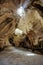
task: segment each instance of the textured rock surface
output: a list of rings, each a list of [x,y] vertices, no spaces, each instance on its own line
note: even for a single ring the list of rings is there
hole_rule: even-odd
[[[42,13],[43,9],[42,11],[43,7],[43,4],[41,5],[42,2],[38,0],[39,1],[34,0],[36,1],[33,0],[32,4],[31,1],[31,0],[26,1],[24,0],[18,0],[19,1],[16,0],[10,0],[12,1],[8,0],[2,1],[4,0],[0,1],[0,47],[4,48],[2,47],[6,46],[6,43],[10,43],[6,41],[9,41],[9,37],[11,37],[10,40],[12,37],[12,41],[10,41],[12,45],[13,43],[15,46],[19,46],[21,43],[21,45],[25,45],[26,47],[26,44],[29,49],[28,45],[29,47],[29,45],[32,46],[39,45],[38,41],[39,43],[41,39],[42,42],[43,40],[43,11]],[[25,6],[25,4],[27,8],[24,9],[24,14],[22,15],[25,15],[21,17],[18,15],[19,11],[17,14],[17,12],[19,8],[18,7],[22,6],[20,5],[24,6],[23,5]],[[19,28],[22,32],[23,30],[23,35],[15,35],[15,28]],[[43,42],[41,43],[42,44],[43,44]],[[40,46],[42,46],[43,47],[41,44]],[[17,3],[15,2],[17,1]],[[31,2],[31,6],[30,4]]]

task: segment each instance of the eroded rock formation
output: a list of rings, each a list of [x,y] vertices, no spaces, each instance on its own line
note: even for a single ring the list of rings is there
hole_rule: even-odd
[[[28,2],[30,2],[26,7],[25,9],[24,7],[25,16],[20,17],[17,13],[17,10],[19,7],[24,5],[25,0],[1,0],[0,3],[0,48],[4,48],[2,47],[9,45],[9,43],[10,43],[15,46],[21,46],[29,48],[33,48],[35,46],[39,45],[39,42],[43,41],[43,6],[43,2],[38,0],[31,0],[33,1],[29,0]],[[18,29],[17,31],[20,31],[16,34],[15,30]],[[43,48],[43,46],[42,47],[40,45],[40,49],[41,48]],[[41,44],[43,45],[43,43],[43,42]]]

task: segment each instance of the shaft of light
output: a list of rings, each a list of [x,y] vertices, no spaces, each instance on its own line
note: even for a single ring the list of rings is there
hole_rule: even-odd
[[[23,4],[23,7],[24,9],[27,8],[28,5],[30,5],[30,0],[26,0]]]

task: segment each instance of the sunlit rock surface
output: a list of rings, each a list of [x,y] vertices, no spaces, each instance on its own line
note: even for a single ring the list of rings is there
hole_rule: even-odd
[[[27,0],[29,1],[21,0],[20,1],[18,0],[16,4],[16,0],[12,0],[10,1],[6,0],[4,1],[0,1],[0,49],[2,46],[2,48],[8,44],[6,43],[11,44],[9,43],[14,44],[14,46],[24,45],[23,46],[25,45],[26,47],[26,44],[29,49],[29,46],[33,48],[33,46],[35,46],[39,45],[39,42],[43,41],[43,14],[42,10],[43,6],[43,2],[38,0],[39,1],[33,1]],[[17,28],[22,31],[23,31],[23,34],[19,35],[18,33],[16,36],[15,31]],[[25,9],[24,7],[24,5],[26,5]],[[19,9],[21,12],[19,13]],[[21,13],[22,12],[23,10],[23,13]],[[20,15],[23,14],[22,16]],[[24,9],[22,9],[23,7]],[[22,5],[22,8],[21,7]],[[42,47],[43,49],[43,46]]]

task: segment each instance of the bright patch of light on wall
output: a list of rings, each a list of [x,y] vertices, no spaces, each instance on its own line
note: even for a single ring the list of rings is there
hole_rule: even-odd
[[[17,28],[15,31],[15,34],[18,35],[22,35],[23,33],[23,31]]]
[[[25,12],[23,7],[21,7],[17,9],[17,14],[22,17],[23,15],[24,17]]]

